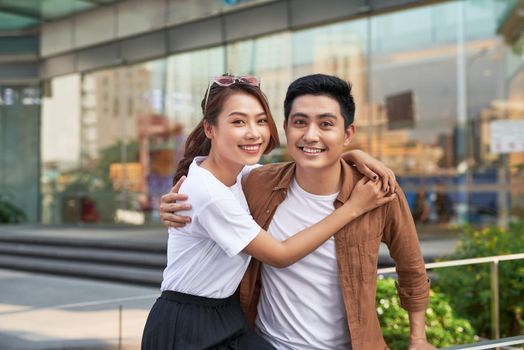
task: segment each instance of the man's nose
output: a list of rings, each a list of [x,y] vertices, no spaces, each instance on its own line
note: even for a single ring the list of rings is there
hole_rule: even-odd
[[[310,124],[305,131],[303,138],[305,142],[315,142],[319,140],[319,131],[317,126],[312,124]]]

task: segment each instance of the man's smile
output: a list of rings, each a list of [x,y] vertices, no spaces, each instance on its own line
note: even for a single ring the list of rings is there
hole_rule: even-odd
[[[327,150],[325,148],[306,146],[298,146],[298,148],[302,150],[305,154],[310,155],[314,155],[319,154]]]

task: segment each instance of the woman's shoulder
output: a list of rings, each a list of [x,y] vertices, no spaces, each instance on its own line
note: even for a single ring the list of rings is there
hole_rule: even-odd
[[[190,203],[192,203],[201,205],[219,198],[227,197],[231,195],[226,186],[217,179],[211,176],[208,176],[204,173],[190,173],[180,188],[180,193],[188,195]]]

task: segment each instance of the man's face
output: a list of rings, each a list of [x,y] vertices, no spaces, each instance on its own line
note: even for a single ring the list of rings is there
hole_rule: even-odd
[[[344,128],[344,119],[340,111],[339,103],[334,99],[327,96],[303,95],[296,98],[293,102],[287,124],[284,125],[287,139],[287,146],[289,154],[292,156],[299,167],[320,170],[329,168],[338,162],[343,152],[345,146],[349,145],[355,131],[354,125]]]

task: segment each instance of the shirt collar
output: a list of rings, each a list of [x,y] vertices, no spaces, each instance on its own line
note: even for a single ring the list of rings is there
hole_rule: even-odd
[[[344,203],[348,200],[355,184],[356,179],[354,175],[354,171],[350,165],[342,159],[340,159],[341,165],[341,188],[336,200]],[[296,170],[296,166],[295,162],[292,162],[289,169],[286,171],[284,173],[274,188],[273,186],[273,191],[284,189],[289,189]]]
[[[339,194],[336,200],[344,204],[349,198],[354,186],[357,179],[351,166],[345,161],[341,158],[341,186]]]
[[[282,189],[289,189],[296,170],[296,166],[295,162],[291,162],[289,168],[283,174],[278,182],[274,188],[273,186],[273,191],[279,190]]]

